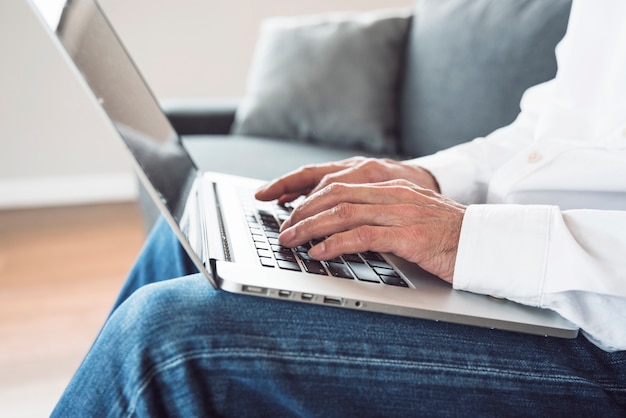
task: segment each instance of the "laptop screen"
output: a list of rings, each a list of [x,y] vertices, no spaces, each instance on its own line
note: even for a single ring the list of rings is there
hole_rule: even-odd
[[[190,189],[197,172],[195,165],[180,143],[178,136],[160,108],[158,103],[95,0],[33,0],[47,24],[56,35],[132,153],[159,197],[179,224],[180,223]]]

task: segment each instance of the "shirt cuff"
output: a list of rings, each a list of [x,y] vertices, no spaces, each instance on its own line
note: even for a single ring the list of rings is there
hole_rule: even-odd
[[[495,296],[534,306],[542,306],[542,298],[548,252],[550,223],[553,211],[559,209],[552,206],[520,205],[473,205],[468,207],[463,221],[452,286],[456,289]]]

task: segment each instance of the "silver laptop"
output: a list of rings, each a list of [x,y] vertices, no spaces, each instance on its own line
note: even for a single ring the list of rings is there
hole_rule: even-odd
[[[414,264],[390,255],[373,253],[349,254],[325,263],[308,258],[306,246],[294,249],[282,247],[277,241],[277,229],[290,209],[255,201],[252,194],[264,181],[198,170],[97,3],[93,0],[70,0],[56,10],[49,10],[50,0],[37,0],[44,20],[56,36],[60,49],[76,67],[133,155],[138,175],[194,263],[215,289],[296,302],[385,313],[535,334],[572,338],[578,334],[577,328],[552,311],[527,307],[504,300],[453,290],[449,285],[427,273]]]

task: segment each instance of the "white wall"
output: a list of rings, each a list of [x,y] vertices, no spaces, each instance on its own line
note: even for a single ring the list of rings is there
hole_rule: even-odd
[[[122,145],[83,85],[62,57],[28,0],[0,0],[0,7],[0,131],[0,208],[89,202],[95,201],[129,199],[134,196],[135,186],[130,163]],[[260,21],[269,16],[306,14],[337,10],[368,10],[380,8],[410,7],[414,0],[145,0],[101,0],[102,5],[158,98],[197,97],[240,97],[245,92],[245,81]]]

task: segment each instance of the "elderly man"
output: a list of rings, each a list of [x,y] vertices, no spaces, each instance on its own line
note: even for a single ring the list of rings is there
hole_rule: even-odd
[[[278,179],[258,191],[256,198],[284,203],[304,194],[306,198],[282,226],[280,242],[293,247],[315,238],[329,237],[310,249],[310,255],[321,260],[365,250],[391,252],[423,267],[459,289],[500,296],[525,304],[553,309],[581,327],[583,335],[571,341],[363,312],[325,308],[216,292],[198,275],[145,286],[140,285],[194,272],[163,222],[152,234],[119,301],[142,286],[115,310],[58,405],[54,416],[209,415],[447,415],[560,414],[622,416],[626,407],[626,219],[626,2],[619,0],[575,1],[566,35],[557,51],[559,70],[554,80],[529,89],[521,102],[522,111],[514,123],[485,137],[431,156],[404,162],[358,158],[303,168]]]

